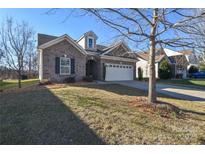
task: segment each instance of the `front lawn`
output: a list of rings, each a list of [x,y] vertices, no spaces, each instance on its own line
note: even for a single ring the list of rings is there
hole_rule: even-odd
[[[18,80],[2,80],[4,81],[0,81],[0,90],[10,89],[13,88],[17,88],[18,86]],[[29,79],[27,80],[22,80],[22,87],[29,86],[33,85],[39,82],[39,79]]]
[[[0,94],[0,144],[205,144],[205,104],[201,103],[178,100],[161,96],[160,100],[168,101],[183,109],[179,115],[174,112],[167,116],[158,111],[154,112],[148,108],[138,105],[132,103],[139,99],[144,99],[145,92],[119,85],[112,84],[106,85],[90,84],[76,85],[69,85],[59,88],[42,88],[42,89],[19,93],[4,93]]]
[[[205,89],[205,79],[180,79],[176,80],[159,80],[157,81],[158,83],[169,84],[182,85],[186,85],[184,86],[188,85],[189,87],[189,85],[193,86],[197,86],[204,87]]]

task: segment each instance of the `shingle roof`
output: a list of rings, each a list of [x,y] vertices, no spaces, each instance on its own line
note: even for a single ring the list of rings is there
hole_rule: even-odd
[[[136,54],[136,55],[143,59],[147,61],[149,60],[149,53],[147,52],[139,52],[134,54]],[[163,54],[161,55],[155,55],[155,62],[159,62],[166,56]]]
[[[186,55],[191,55],[193,53],[192,50],[180,50],[182,51],[177,51],[181,53],[182,53]]]

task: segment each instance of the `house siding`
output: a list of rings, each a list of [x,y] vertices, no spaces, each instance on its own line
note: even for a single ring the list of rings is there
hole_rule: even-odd
[[[43,50],[43,79],[47,79],[51,81],[58,82],[63,82],[65,78],[72,76],[75,76],[76,81],[80,81],[85,76],[86,72],[86,56],[84,55],[72,45],[68,42],[66,40]],[[69,75],[64,75],[56,74],[55,71],[55,58],[58,57],[64,57],[65,54],[68,58],[75,59],[75,74]]]
[[[142,59],[139,60],[141,61],[136,62],[136,78],[138,78],[138,68],[140,67],[141,68],[143,72],[142,73],[143,78],[149,78],[149,66],[148,62]],[[159,68],[159,63],[155,63],[155,77],[158,78],[159,78],[158,74]]]

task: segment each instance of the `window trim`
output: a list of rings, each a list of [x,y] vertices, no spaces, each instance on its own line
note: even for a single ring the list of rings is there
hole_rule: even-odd
[[[87,48],[89,48],[90,49],[94,48],[94,38],[92,37],[87,37]],[[90,48],[89,45],[89,39],[92,39],[92,47]]]
[[[71,59],[66,57],[60,57],[60,66],[59,64],[60,68],[60,75],[70,75],[71,73]],[[63,66],[69,68],[69,72],[67,73],[61,73],[61,63],[62,59],[69,59],[69,66]]]

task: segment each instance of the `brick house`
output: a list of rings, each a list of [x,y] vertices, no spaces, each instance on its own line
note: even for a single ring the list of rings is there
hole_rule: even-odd
[[[96,80],[110,81],[129,80],[134,80],[135,78],[136,70],[135,72],[136,63],[138,60],[137,56],[134,54],[124,42],[118,42],[110,46],[105,46],[97,44],[97,36],[94,32],[90,31],[81,36],[79,40],[75,40],[66,34],[58,37],[42,34],[38,34],[39,70],[39,80],[47,79],[56,82],[63,82],[66,78],[71,77],[75,77],[76,81],[80,81],[86,76],[92,76]]]

